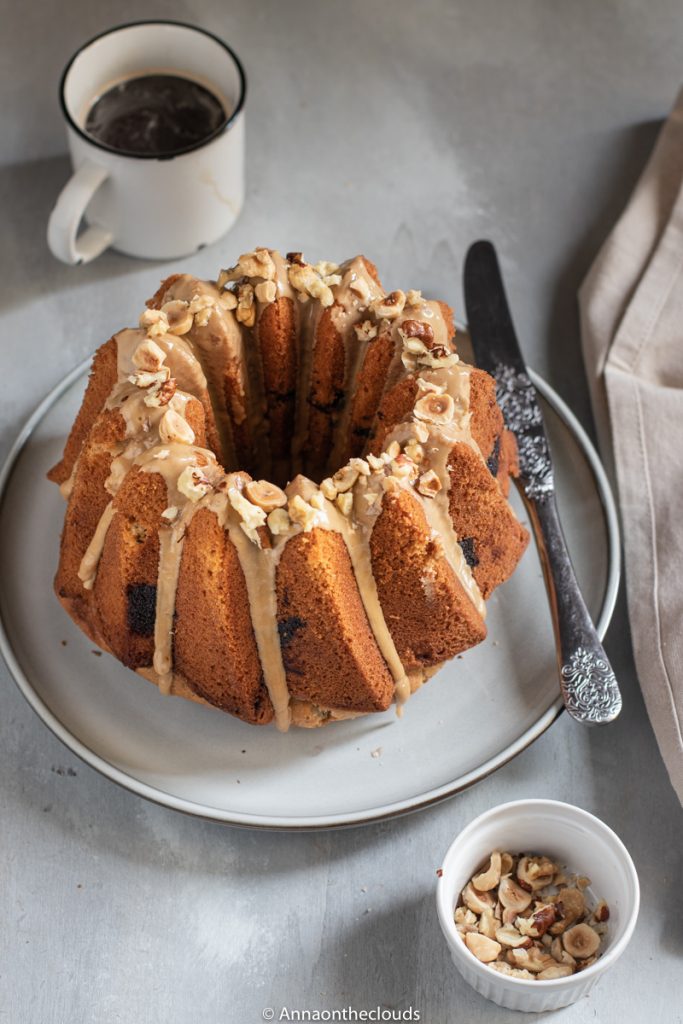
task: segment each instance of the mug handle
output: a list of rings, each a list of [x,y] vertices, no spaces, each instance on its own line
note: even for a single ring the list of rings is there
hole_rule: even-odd
[[[64,262],[72,265],[89,262],[102,253],[112,241],[113,234],[100,226],[89,226],[79,236],[78,231],[81,220],[90,201],[95,193],[108,176],[109,171],[89,160],[85,160],[78,168],[62,190],[49,218],[47,236],[49,248],[55,257]]]

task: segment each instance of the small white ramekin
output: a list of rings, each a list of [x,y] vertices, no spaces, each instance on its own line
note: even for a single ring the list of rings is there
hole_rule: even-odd
[[[517,801],[497,806],[475,819],[459,834],[446,853],[437,887],[437,911],[440,925],[449,947],[454,964],[467,982],[485,998],[509,1009],[532,1012],[550,1011],[573,1003],[587,994],[599,979],[620,957],[633,934],[638,914],[640,897],[638,878],[632,859],[620,839],[605,823],[580,808],[558,801],[536,799]],[[454,924],[454,910],[462,889],[495,849],[504,849],[512,853],[528,851],[547,855],[571,871],[588,876],[591,880],[590,892],[598,899],[605,899],[611,912],[604,951],[594,965],[572,976],[540,982],[504,976],[477,960],[465,945]]]

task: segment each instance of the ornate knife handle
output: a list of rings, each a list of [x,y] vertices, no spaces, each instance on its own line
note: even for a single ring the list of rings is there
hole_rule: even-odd
[[[617,718],[622,706],[622,700],[616,678],[587,609],[572,566],[560,523],[553,490],[534,498],[526,493],[522,484],[520,488],[527,507],[538,546],[551,608],[560,672],[560,683],[565,707],[573,718],[585,724],[606,724]]]

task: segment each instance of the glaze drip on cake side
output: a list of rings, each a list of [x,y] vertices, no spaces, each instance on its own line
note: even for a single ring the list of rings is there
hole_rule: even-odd
[[[373,265],[360,256],[343,264],[307,264],[300,254],[261,249],[245,255],[214,283],[176,274],[161,285],[135,329],[121,330],[97,355],[88,393],[60,464],[51,473],[69,500],[56,587],[63,604],[94,639],[157,684],[162,693],[176,693],[221,707],[248,720],[309,725],[383,709],[392,699],[400,706],[441,662],[484,638],[485,596],[511,573],[528,540],[506,500],[509,473],[515,471],[514,440],[504,431],[490,377],[460,362],[453,346],[451,310],[415,291],[384,293]],[[213,521],[212,542],[198,552],[207,563],[207,587],[197,591],[198,620],[203,624],[217,608],[216,646],[226,657],[213,662],[191,648],[185,607],[192,566],[183,559],[187,536],[196,557],[197,531]],[[99,481],[90,530],[78,532],[78,513],[92,477]],[[153,636],[145,625],[150,615],[131,619],[130,602],[153,599]],[[234,639],[240,596],[248,608],[241,649]],[[321,608],[331,617],[328,665],[323,627],[316,620]],[[252,477],[242,466],[266,478],[272,470],[285,487]],[[160,508],[151,518],[147,491]]]

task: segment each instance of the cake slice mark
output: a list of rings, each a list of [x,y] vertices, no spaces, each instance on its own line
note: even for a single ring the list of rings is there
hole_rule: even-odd
[[[358,524],[354,526],[348,517],[344,515],[328,500],[324,498],[324,505],[317,525],[340,534],[348,551],[362,603],[366,613],[371,631],[394,681],[396,702],[400,707],[411,695],[411,685],[384,617],[373,573],[369,538],[371,530]],[[292,486],[305,501],[309,501],[312,496],[320,493],[313,482],[304,477],[299,477]]]
[[[237,552],[246,583],[252,626],[261,662],[263,677],[274,711],[276,728],[286,733],[291,721],[289,693],[278,628],[276,589],[276,572],[282,546],[275,548],[262,548],[247,536],[241,525],[241,521],[229,502],[230,488],[227,499],[225,494],[218,495],[208,505],[218,516]]]

